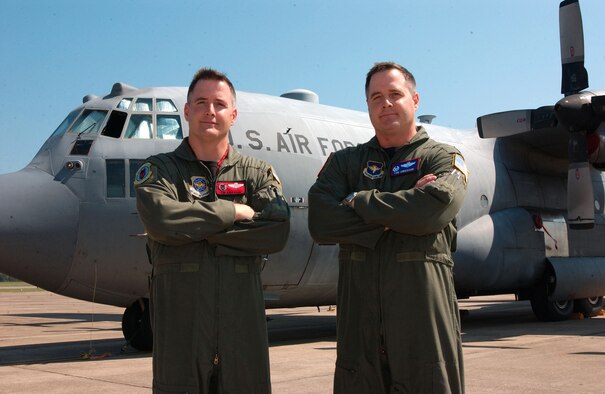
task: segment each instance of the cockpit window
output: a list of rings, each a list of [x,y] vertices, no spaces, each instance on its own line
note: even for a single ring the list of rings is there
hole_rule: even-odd
[[[182,130],[180,122],[180,116],[176,115],[157,115],[157,139],[183,139]]]
[[[124,112],[117,110],[111,111],[111,113],[105,127],[101,133],[103,135],[115,138],[119,138],[120,137],[128,116],[126,112]]]
[[[124,138],[152,139],[153,134],[153,126],[152,115],[131,114],[130,118],[126,132]]]
[[[117,107],[118,109],[127,110],[129,109],[132,103],[133,99],[131,98],[124,98],[118,103]]]
[[[150,112],[152,111],[152,99],[150,98],[137,98],[137,99],[134,106],[133,111],[137,111]]]
[[[63,121],[52,134],[51,137],[57,135],[62,135],[68,128],[80,112],[80,109],[73,111],[67,115],[67,116]]]
[[[177,108],[172,99],[166,98],[135,97],[133,98],[122,98],[116,106],[116,109],[111,111],[101,133],[104,136],[115,138],[122,136],[126,139],[183,139],[182,121]],[[103,117],[108,116],[106,111],[88,109],[77,119],[71,131],[77,133],[97,133],[104,120]],[[78,111],[71,113],[60,127],[66,128],[77,117]]]
[[[83,111],[82,115],[80,116],[71,128],[70,132],[80,134],[97,134],[103,122],[106,115],[107,115],[107,111],[88,109]]]
[[[172,100],[166,99],[156,99],[156,111],[161,112],[177,112],[177,109]]]

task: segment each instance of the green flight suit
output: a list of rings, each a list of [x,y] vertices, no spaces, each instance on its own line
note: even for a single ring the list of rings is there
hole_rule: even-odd
[[[455,246],[455,217],[462,204],[466,189],[467,170],[462,157],[456,148],[430,140],[424,128],[420,127],[410,143],[396,150],[392,157],[380,147],[375,136],[367,143],[336,152],[329,158],[309,192],[309,230],[317,243],[340,243],[337,321],[337,356],[334,386],[334,393],[380,393],[384,392],[427,393],[460,393],[464,391],[463,366],[459,315],[452,274],[453,263],[451,253]],[[413,187],[421,177],[431,172],[439,178],[422,189]],[[340,203],[346,196],[356,191],[353,209]]]
[[[192,393],[267,393],[271,392],[265,309],[260,274],[263,255],[281,250],[287,241],[289,230],[289,208],[282,194],[280,182],[269,165],[259,159],[241,155],[232,146],[214,176],[204,163],[197,160],[186,139],[175,151],[150,157],[137,173],[135,180],[138,212],[148,235],[148,244],[153,270],[150,295],[154,341],[153,350],[153,393],[187,392]],[[234,222],[234,201],[252,206],[256,213],[252,220]]]

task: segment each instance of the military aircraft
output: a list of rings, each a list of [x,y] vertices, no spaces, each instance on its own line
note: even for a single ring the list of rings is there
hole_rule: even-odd
[[[454,272],[457,295],[462,298],[478,295],[516,293],[519,299],[530,299],[535,315],[542,320],[564,320],[575,310],[590,316],[602,310],[605,291],[605,250],[600,243],[605,239],[605,154],[604,91],[581,91],[589,86],[583,64],[583,36],[578,1],[563,1],[560,6],[561,43],[564,97],[556,105],[535,110],[511,111],[479,117],[477,131],[448,129],[431,124],[423,124],[433,138],[459,147],[470,171],[467,196],[458,217],[458,238]],[[24,169],[0,176],[0,271],[55,293],[89,301],[126,307],[122,322],[125,338],[138,349],[150,349],[152,340],[148,315],[148,284],[151,268],[145,249],[146,235],[137,215],[132,179],[145,157],[174,149],[189,132],[183,114],[187,88],[173,87],[139,89],[117,82],[104,97],[86,95],[82,105],[71,111]],[[238,91],[239,118],[230,133],[230,142],[245,154],[257,156],[275,165],[291,208],[291,235],[284,251],[266,257],[262,274],[267,308],[335,304],[338,272],[336,245],[318,245],[312,241],[307,228],[307,192],[330,152],[367,141],[374,134],[366,113],[320,105],[316,94],[306,90],[293,90],[278,97]]]

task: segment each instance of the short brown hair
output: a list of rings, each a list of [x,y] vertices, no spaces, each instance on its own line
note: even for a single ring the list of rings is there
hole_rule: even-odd
[[[416,87],[416,82],[414,77],[412,73],[404,67],[394,62],[378,62],[371,68],[367,74],[366,78],[365,87],[365,93],[367,98],[370,81],[373,75],[379,72],[386,71],[393,69],[399,70],[403,75],[405,79],[411,86],[415,91]]]
[[[196,84],[201,80],[211,80],[222,81],[226,83],[229,87],[233,95],[234,102],[236,98],[236,93],[233,84],[225,74],[210,68],[200,68],[194,75],[189,87],[187,95],[187,99],[188,101],[191,93],[194,89]]]

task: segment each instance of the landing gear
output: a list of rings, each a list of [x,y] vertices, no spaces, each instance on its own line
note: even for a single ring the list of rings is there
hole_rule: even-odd
[[[603,296],[599,297],[594,297],[574,300],[574,312],[581,313],[586,317],[591,317],[599,315],[603,308]]]
[[[574,310],[574,300],[552,301],[547,300],[549,291],[546,281],[540,282],[542,283],[537,284],[530,299],[532,310],[537,318],[542,321],[563,321],[568,319]]]
[[[153,339],[151,327],[149,308],[149,300],[145,298],[141,298],[125,309],[122,320],[122,332],[129,345],[139,350],[146,351],[150,351],[152,348]]]

